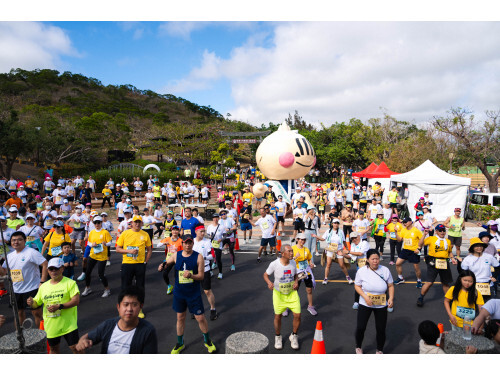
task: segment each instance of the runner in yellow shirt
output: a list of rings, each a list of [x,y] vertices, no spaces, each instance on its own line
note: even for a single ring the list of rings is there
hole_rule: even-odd
[[[143,224],[141,216],[135,215],[132,219],[132,229],[126,230],[121,234],[116,244],[116,252],[123,254],[121,273],[122,289],[124,289],[132,284],[134,277],[138,286],[145,290],[145,281],[146,265],[152,254],[152,245],[150,237],[147,232],[141,229]],[[144,319],[144,314],[141,309],[139,317]]]
[[[42,255],[46,256],[46,259],[49,260],[52,258],[62,256],[62,251],[61,244],[64,242],[71,242],[70,236],[65,232],[64,227],[64,223],[61,221],[55,221],[53,225],[55,231],[48,234],[44,239],[44,243],[42,249]]]
[[[315,266],[312,260],[312,256],[309,249],[303,245],[306,243],[306,237],[304,233],[299,233],[296,238],[297,240],[297,245],[292,246],[293,251],[294,255],[294,259],[296,263],[299,282],[299,288],[303,279],[306,286],[307,297],[308,301],[308,306],[307,310],[314,316],[317,315],[313,302],[312,290],[315,283],[314,277],[310,268]],[[288,314],[287,309],[284,314],[285,316]]]
[[[417,288],[421,289],[423,285],[421,279],[421,271],[419,266],[420,260],[419,241],[423,236],[422,232],[414,226],[412,221],[408,216],[402,220],[404,228],[397,232],[396,233],[397,241],[403,242],[403,247],[396,263],[396,269],[399,277],[394,282],[395,285],[401,284],[405,282],[402,273],[402,265],[407,259],[409,263],[414,265],[415,272],[417,277]]]

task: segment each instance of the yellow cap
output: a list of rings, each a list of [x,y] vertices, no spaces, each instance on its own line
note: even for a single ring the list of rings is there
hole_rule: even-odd
[[[132,221],[141,221],[141,222],[143,221],[141,216],[138,215],[134,215],[136,216],[133,216]]]
[[[488,245],[480,240],[480,238],[476,237],[472,238],[470,240],[469,252],[471,252],[473,247],[476,245],[482,245],[483,247],[484,248],[488,246]]]

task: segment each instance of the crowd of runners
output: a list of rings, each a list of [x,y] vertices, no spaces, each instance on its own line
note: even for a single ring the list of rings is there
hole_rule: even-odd
[[[162,182],[153,175],[144,184],[139,177],[129,181],[108,181],[99,190],[92,177],[54,180],[48,175],[41,186],[29,176],[25,181],[0,179],[0,227],[0,297],[8,293],[5,277],[8,263],[21,324],[26,318],[26,311],[30,310],[38,327],[43,319],[51,353],[58,353],[62,336],[74,353],[81,353],[91,346],[101,343],[101,353],[158,353],[157,334],[154,326],[145,319],[144,302],[147,275],[146,268],[155,246],[165,250],[165,260],[153,268],[163,275],[166,295],[172,295],[172,307],[177,314],[177,342],[170,353],[177,354],[184,350],[184,330],[187,310],[196,321],[203,335],[203,343],[209,353],[217,352],[216,346],[210,337],[202,295],[206,296],[210,307],[209,320],[220,318],[216,308],[216,293],[212,289],[212,277],[223,279],[223,254],[230,254],[230,271],[237,272],[235,244],[251,244],[257,231],[259,247],[255,267],[259,267],[263,256],[277,256],[263,271],[263,279],[272,293],[276,349],[283,349],[281,330],[282,317],[293,314],[292,332],[289,338],[292,349],[299,349],[299,332],[302,316],[301,302],[297,290],[305,283],[308,314],[315,316],[319,314],[314,304],[314,292],[319,276],[322,285],[328,285],[331,270],[338,265],[348,285],[353,284],[353,309],[357,311],[354,352],[361,354],[364,335],[370,316],[374,315],[376,331],[377,353],[383,353],[386,335],[387,314],[393,312],[397,286],[406,282],[402,265],[407,262],[413,265],[417,284],[416,307],[423,307],[426,295],[439,275],[443,293],[444,309],[449,317],[451,330],[461,330],[468,324],[474,334],[484,334],[499,341],[500,300],[496,299],[500,248],[499,219],[477,224],[485,228],[478,236],[470,239],[466,253],[460,251],[465,225],[460,208],[455,209],[444,222],[437,222],[432,209],[432,197],[427,193],[415,203],[416,218],[401,214],[401,193],[397,187],[386,193],[380,185],[362,186],[336,177],[333,183],[310,183],[300,180],[290,203],[269,188],[261,198],[252,193],[253,179],[244,177],[245,187],[240,191],[224,186],[196,186],[187,180]],[[98,283],[91,280],[95,269],[103,288],[102,299],[109,298],[118,288],[117,317],[112,317],[82,336],[78,331],[77,309]],[[121,257],[121,286],[109,286],[106,274],[113,248]],[[421,326],[421,351],[434,345],[435,323],[427,322]],[[426,263],[426,279],[422,278],[420,265]],[[352,267],[356,267],[355,279],[350,278],[348,271]],[[457,267],[458,277],[453,281],[451,267]],[[208,210],[213,200],[218,209]],[[0,325],[6,320],[0,315]],[[389,260],[386,267],[380,262]]]

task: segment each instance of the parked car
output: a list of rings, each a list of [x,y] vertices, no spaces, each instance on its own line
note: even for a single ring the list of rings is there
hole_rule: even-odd
[[[500,193],[473,193],[470,200],[470,204],[483,205],[488,205],[500,208]]]

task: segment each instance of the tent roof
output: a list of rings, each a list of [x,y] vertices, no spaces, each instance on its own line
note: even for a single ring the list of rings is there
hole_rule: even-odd
[[[374,171],[378,166],[373,161],[367,168],[359,172],[353,173],[352,176],[357,177],[366,177],[365,175]]]
[[[416,168],[406,173],[391,176],[391,181],[412,184],[424,184],[447,185],[463,185],[470,186],[471,182],[470,178],[467,178],[455,176],[444,171],[439,168],[429,160],[428,160]]]
[[[381,162],[381,164],[372,172],[366,173],[366,178],[388,178],[391,176],[399,173],[394,172],[389,169],[385,163],[386,162]]]

